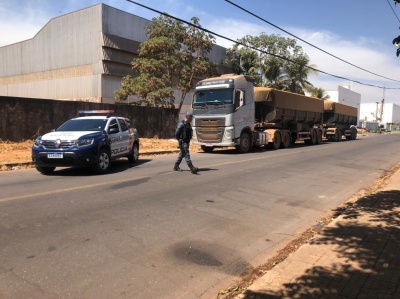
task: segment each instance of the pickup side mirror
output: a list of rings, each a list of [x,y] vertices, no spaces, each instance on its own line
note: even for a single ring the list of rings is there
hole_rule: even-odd
[[[109,134],[118,133],[119,132],[118,128],[112,127],[114,128],[110,128],[108,131]]]

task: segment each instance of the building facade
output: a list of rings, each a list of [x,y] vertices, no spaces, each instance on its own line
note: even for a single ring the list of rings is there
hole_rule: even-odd
[[[393,103],[383,103],[383,107],[379,101],[378,103],[362,103],[360,111],[360,126],[364,127],[368,127],[370,129],[375,129],[380,126],[382,126],[388,130],[393,130],[400,127],[400,106]]]
[[[114,103],[114,93],[119,87],[123,76],[128,75],[137,76],[136,72],[132,69],[131,62],[137,57],[140,43],[147,39],[145,26],[151,21],[145,19],[103,4],[99,4],[64,15],[52,19],[31,39],[0,48],[0,95],[5,96],[63,100],[71,100],[104,103]],[[225,56],[225,48],[215,45],[210,54],[210,59],[215,62],[219,62],[219,69],[223,71],[225,67],[221,62]]]

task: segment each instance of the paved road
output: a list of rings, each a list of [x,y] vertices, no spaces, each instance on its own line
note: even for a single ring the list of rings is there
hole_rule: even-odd
[[[336,207],[358,190],[366,186],[400,160],[398,148],[400,135],[389,134],[369,137],[357,140],[311,146],[296,145],[292,148],[275,151],[260,151],[240,156],[229,151],[216,152],[212,154],[193,154],[193,161],[202,171],[194,176],[187,170],[181,173],[171,172],[175,156],[142,159],[135,167],[123,161],[115,165],[111,174],[99,176],[73,169],[60,169],[52,176],[42,176],[34,169],[0,173],[0,298],[215,298],[217,292],[238,278],[246,268],[258,265],[295,235],[311,225],[332,208]]]

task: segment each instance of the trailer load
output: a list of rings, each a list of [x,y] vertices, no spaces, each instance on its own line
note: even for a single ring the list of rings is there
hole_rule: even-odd
[[[339,141],[342,139],[342,135],[346,137],[346,139],[351,140],[356,139],[357,135],[357,128],[356,130],[358,112],[357,108],[343,104],[331,101],[325,100],[324,103],[324,116],[323,114],[324,122],[323,126],[324,128],[324,135],[328,140],[333,141]]]

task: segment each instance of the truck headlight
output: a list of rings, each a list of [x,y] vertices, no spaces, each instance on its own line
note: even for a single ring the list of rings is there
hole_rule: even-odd
[[[88,138],[86,139],[81,139],[77,140],[77,143],[76,143],[78,147],[87,146],[93,144],[94,138]]]
[[[224,136],[223,138],[226,139],[231,140],[233,135],[233,127],[229,127],[225,129]]]

